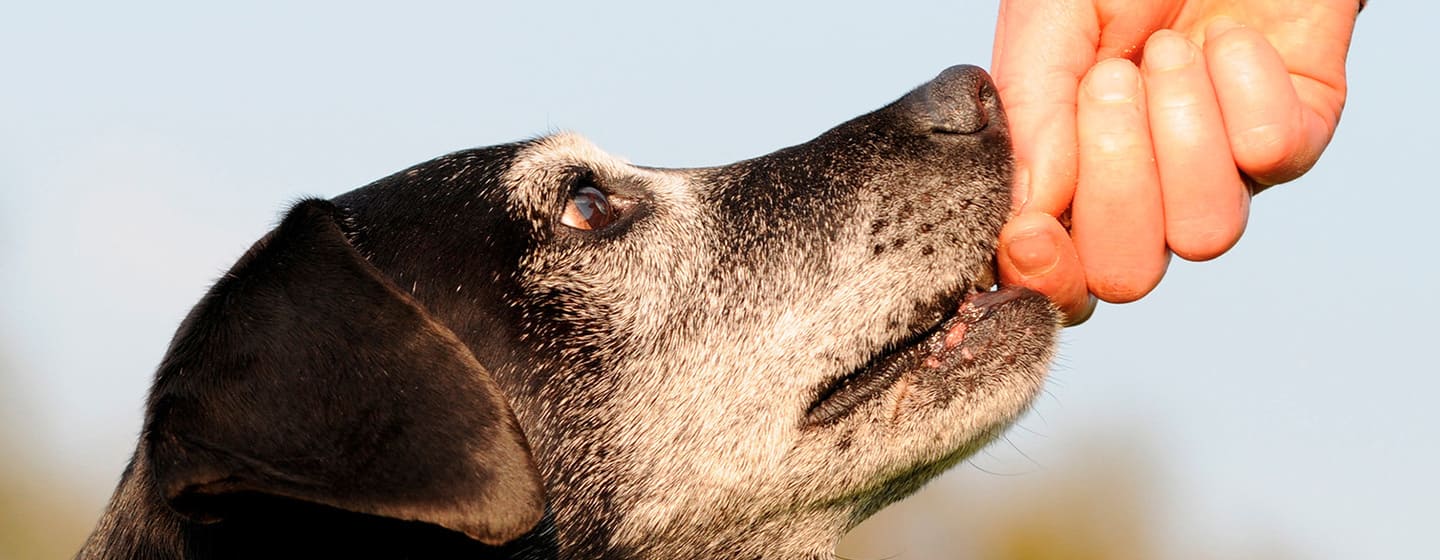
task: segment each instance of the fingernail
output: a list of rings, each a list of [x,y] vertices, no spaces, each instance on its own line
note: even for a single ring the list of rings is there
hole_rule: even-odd
[[[1026,277],[1033,277],[1040,276],[1053,270],[1060,260],[1059,242],[1047,228],[1034,231],[1021,233],[1009,240],[1006,249],[1009,259],[1019,273]]]
[[[1096,309],[1098,300],[1093,294],[1089,294],[1084,307],[1076,311],[1074,315],[1068,315],[1065,319],[1064,325],[1068,327],[1077,326],[1089,320],[1093,315]]]
[[[1144,62],[1149,69],[1157,71],[1166,71],[1184,67],[1190,65],[1195,59],[1195,50],[1187,39],[1177,33],[1165,31],[1161,31],[1154,34],[1146,45],[1144,55]]]
[[[1097,64],[1091,71],[1086,80],[1085,88],[1091,97],[1101,102],[1124,102],[1134,100],[1139,89],[1138,74],[1130,62],[1120,59],[1110,59]]]
[[[1206,28],[1206,37],[1207,41],[1226,32],[1243,27],[1245,26],[1234,19],[1224,16],[1220,16],[1211,21]]]

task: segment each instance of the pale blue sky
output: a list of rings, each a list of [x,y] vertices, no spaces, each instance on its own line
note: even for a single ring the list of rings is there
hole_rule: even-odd
[[[568,128],[639,164],[677,166],[725,163],[792,144],[897,97],[952,63],[989,64],[994,2],[787,5],[773,2],[528,4],[504,6],[412,2],[392,9],[365,2],[310,4],[255,2],[219,8],[191,2],[31,3],[7,8],[0,22],[0,354],[17,373],[26,429],[46,443],[23,453],[71,477],[99,510],[133,446],[148,381],[179,319],[213,280],[299,196],[331,196],[440,153]],[[1160,469],[1163,498],[1154,505],[1176,547],[1274,541],[1309,558],[1413,558],[1431,554],[1440,493],[1440,372],[1428,350],[1436,343],[1440,273],[1435,250],[1437,90],[1435,31],[1440,3],[1376,1],[1360,20],[1350,63],[1351,95],[1337,139],[1309,176],[1257,198],[1247,236],[1233,252],[1210,264],[1175,263],[1158,292],[1137,305],[1103,306],[1089,324],[1069,331],[1047,395],[1006,443],[962,467],[928,492],[984,487],[983,496],[956,493],[953,502],[982,504],[1042,483],[1082,440],[1103,431],[1141,442]]]

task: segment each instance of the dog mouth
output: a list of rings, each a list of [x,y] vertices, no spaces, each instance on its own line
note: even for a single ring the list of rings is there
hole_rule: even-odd
[[[983,284],[987,289],[973,287],[939,299],[947,312],[931,325],[899,341],[883,348],[864,364],[845,375],[825,382],[816,388],[816,397],[807,410],[803,420],[805,428],[834,424],[885,393],[908,373],[917,372],[922,375],[940,375],[982,364],[1002,347],[994,338],[1009,331],[1007,327],[1025,313],[1003,313],[1008,309],[1023,305],[1034,299],[1045,300],[1043,296],[1024,287]]]

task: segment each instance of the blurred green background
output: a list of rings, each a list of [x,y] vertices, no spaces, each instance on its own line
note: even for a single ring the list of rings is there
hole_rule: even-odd
[[[149,379],[178,321],[214,279],[298,197],[335,195],[436,154],[569,128],[642,165],[687,166],[725,163],[798,142],[897,97],[953,63],[988,63],[995,13],[993,1],[869,3],[408,3],[399,8],[369,2],[217,5],[176,2],[32,3],[8,7],[0,19],[0,419],[0,559],[68,558],[96,519],[133,448]],[[1247,236],[1233,252],[1210,264],[1173,263],[1165,283],[1141,304],[1102,307],[1090,323],[1067,332],[1052,378],[1036,409],[999,442],[858,529],[842,546],[843,558],[1096,559],[1287,558],[1433,558],[1434,503],[1439,503],[1440,377],[1431,355],[1440,309],[1433,212],[1440,204],[1433,169],[1437,117],[1434,30],[1440,3],[1374,2],[1360,20],[1350,64],[1351,98],[1334,144],[1311,174],[1256,199]]]

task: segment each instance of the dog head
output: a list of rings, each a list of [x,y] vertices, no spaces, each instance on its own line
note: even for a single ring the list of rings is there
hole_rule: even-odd
[[[663,170],[627,164],[572,134],[464,151],[421,164],[329,201],[303,201],[214,287],[181,327],[156,378],[138,458],[159,495],[191,523],[228,522],[231,496],[277,496],[363,514],[437,525],[495,545],[534,531],[538,518],[567,557],[797,557],[826,554],[844,531],[987,443],[1023,411],[1041,386],[1060,322],[1043,297],[1013,287],[991,291],[996,237],[1009,209],[1010,147],[1003,113],[988,77],[974,67],[953,67],[887,107],[847,122],[806,143],[725,167]]]

